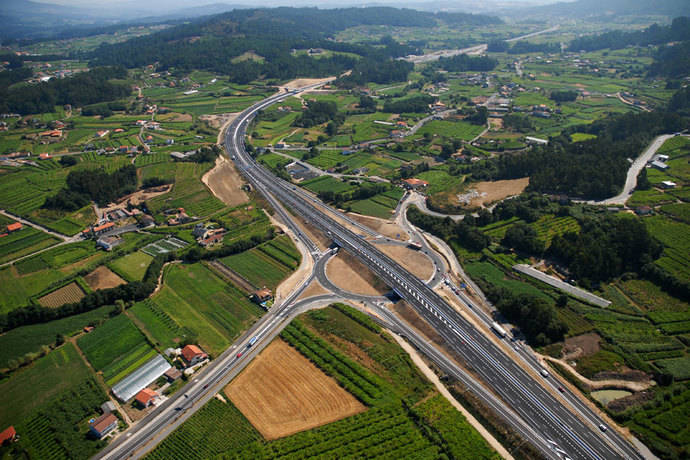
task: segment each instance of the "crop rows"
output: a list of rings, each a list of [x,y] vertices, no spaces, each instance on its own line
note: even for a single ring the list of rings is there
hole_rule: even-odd
[[[538,221],[532,224],[532,227],[536,230],[538,238],[547,243],[547,246],[555,235],[562,235],[569,232],[579,232],[579,225],[573,217],[569,216],[560,217],[546,216],[542,216]]]
[[[668,334],[680,334],[690,332],[690,321],[683,321],[681,322],[665,323],[660,326],[661,330]]]
[[[235,454],[239,455],[250,445],[260,440],[260,435],[231,403],[223,403],[214,398],[209,401],[200,411],[195,414],[161,443],[147,456],[145,460],[165,460],[177,458],[194,459],[202,459],[211,458],[222,453],[230,455]]]
[[[648,312],[647,316],[656,324],[690,321],[690,311],[674,312],[656,311]]]
[[[292,269],[296,269],[298,264],[298,259],[296,259],[283,252],[283,251],[269,244],[264,244],[260,246],[259,245],[258,250],[262,252],[268,256],[276,260],[286,266]]]
[[[311,432],[309,436],[298,436],[268,445],[272,451],[267,458],[290,458],[294,456],[301,458],[360,458],[363,454],[371,458],[381,454],[413,445],[416,450],[430,447],[429,441],[422,436],[414,424],[402,409],[394,409],[376,423],[360,423],[353,429],[346,432],[338,431],[333,432],[328,436],[314,436]]]
[[[159,163],[168,162],[170,159],[170,155],[166,153],[156,152],[157,153],[138,155],[135,161],[135,166],[140,167],[152,164]]]
[[[272,289],[276,287],[283,278],[291,271],[292,267],[284,264],[280,261],[266,254],[258,249],[254,249],[238,254],[233,255],[220,259],[223,263],[241,275],[255,286],[267,286]]]
[[[384,395],[378,379],[371,373],[337,351],[324,341],[309,331],[299,322],[295,320],[282,331],[281,336],[328,375],[332,376],[347,390],[366,405],[371,406],[381,399]]]
[[[36,415],[26,425],[27,430],[25,435],[29,438],[31,445],[30,450],[37,458],[46,459],[67,459],[68,455],[64,448],[53,439],[53,431],[49,421],[41,415]]]

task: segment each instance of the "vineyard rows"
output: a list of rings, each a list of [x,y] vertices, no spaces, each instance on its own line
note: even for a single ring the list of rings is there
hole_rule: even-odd
[[[347,390],[363,403],[369,406],[374,405],[385,396],[382,386],[377,377],[334,349],[322,339],[316,336],[308,330],[298,321],[294,320],[291,324],[286,327],[281,334],[282,337],[328,375],[333,377]]]

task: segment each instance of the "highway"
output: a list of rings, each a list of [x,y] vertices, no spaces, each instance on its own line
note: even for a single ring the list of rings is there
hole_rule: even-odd
[[[583,459],[642,458],[628,443],[622,446],[610,442],[610,431],[603,433],[599,431],[599,423],[585,422],[565,408],[563,404],[537,380],[541,377],[529,374],[460,315],[430,288],[372,245],[312,205],[311,201],[296,193],[297,187],[275,177],[251,158],[244,149],[244,135],[248,125],[258,111],[290,95],[276,95],[245,111],[230,125],[226,135],[226,147],[242,172],[257,189],[277,197],[295,213],[323,232],[341,247],[360,259],[403,298],[436,329],[451,349],[458,353],[480,378],[527,423],[541,434],[545,440],[557,443],[564,458]]]
[[[542,377],[530,374],[466,320],[429,287],[357,234],[323,212],[323,205],[285,181],[275,177],[251,158],[244,148],[244,136],[249,123],[258,111],[297,92],[278,94],[256,104],[243,112],[228,127],[225,140],[227,152],[254,187],[265,195],[276,211],[310,251],[315,263],[312,273],[282,304],[274,306],[232,347],[209,364],[198,376],[141,422],[116,439],[96,457],[105,459],[138,458],[151,449],[197,410],[234,377],[250,359],[278,333],[304,303],[295,301],[316,275],[317,271],[333,251],[322,253],[315,244],[304,235],[275,197],[313,226],[321,230],[341,247],[360,259],[389,285],[435,328],[448,347],[463,359],[474,375],[467,374],[434,346],[378,304],[377,311],[400,330],[421,350],[464,384],[550,459],[590,459],[642,458],[626,441],[618,442],[611,430],[602,434],[597,427],[601,422],[594,414],[591,418],[575,416],[541,384]],[[252,337],[258,338],[254,347],[247,346]],[[475,381],[477,375],[486,387]],[[361,301],[372,303],[370,298]]]

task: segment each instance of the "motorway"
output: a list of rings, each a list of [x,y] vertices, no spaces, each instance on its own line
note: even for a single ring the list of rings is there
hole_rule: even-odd
[[[256,112],[290,95],[279,95],[268,99],[243,112],[230,126],[226,134],[226,150],[231,153],[238,167],[257,189],[280,198],[292,211],[323,232],[339,246],[361,260],[432,325],[447,343],[498,396],[511,405],[514,411],[546,440],[558,443],[562,458],[581,459],[641,458],[629,443],[612,442],[611,430],[604,433],[600,432],[597,424],[582,420],[571,412],[538,381],[539,377],[529,374],[452,308],[434,291],[368,242],[316,208],[299,193],[295,193],[298,188],[275,177],[251,158],[244,149],[244,135],[249,124]]]
[[[255,163],[244,149],[244,135],[248,125],[258,111],[298,92],[294,91],[273,96],[245,110],[230,125],[226,133],[226,150],[249,181],[265,195],[276,211],[306,246],[315,262],[312,274],[281,305],[276,305],[253,326],[233,347],[219,356],[196,378],[181,391],[105,449],[96,457],[107,459],[137,457],[143,455],[199,408],[234,377],[249,360],[274,337],[298,309],[296,299],[314,278],[321,259],[329,256],[332,251],[323,254],[292,221],[291,217],[274,197],[278,198],[296,214],[323,232],[341,247],[360,259],[390,286],[436,329],[448,347],[463,359],[472,372],[482,380],[486,388],[452,362],[436,348],[378,304],[377,312],[400,330],[423,352],[462,382],[548,458],[557,459],[587,459],[642,458],[632,447],[612,430],[602,433],[597,428],[602,421],[592,413],[590,417],[577,417],[543,386],[542,377],[528,373],[509,356],[457,312],[429,287],[364,239],[324,213],[319,203]],[[253,347],[247,347],[252,336],[259,339]]]

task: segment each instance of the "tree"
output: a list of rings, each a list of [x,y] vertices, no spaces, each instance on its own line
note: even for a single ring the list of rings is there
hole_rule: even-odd
[[[520,222],[509,228],[501,242],[503,246],[515,249],[529,254],[540,255],[544,250],[544,243],[540,240],[538,238],[536,230],[532,227],[524,223]]]

